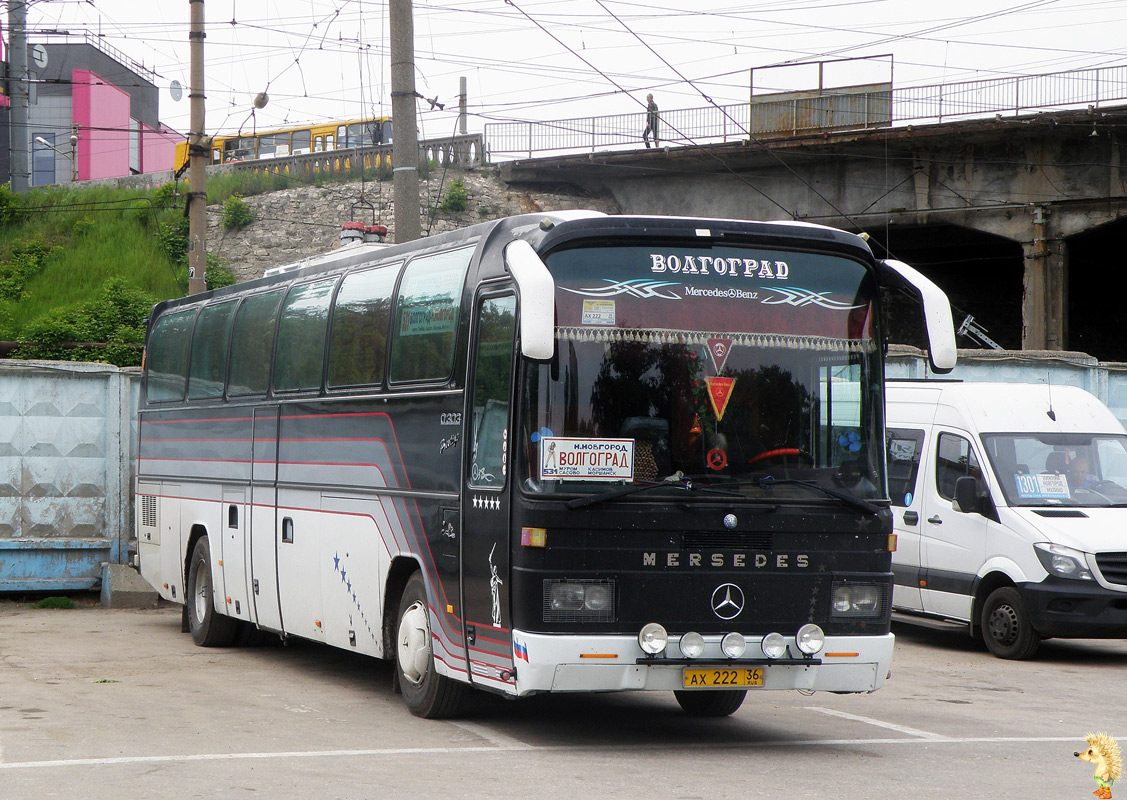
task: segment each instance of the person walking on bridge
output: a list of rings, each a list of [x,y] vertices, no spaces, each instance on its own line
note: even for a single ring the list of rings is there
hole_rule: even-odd
[[[659,109],[653,98],[653,94],[647,94],[647,101],[646,125],[643,133],[643,137],[646,148],[651,148],[649,138],[652,133],[653,139],[653,145],[658,147],[658,132],[659,118],[658,113]]]

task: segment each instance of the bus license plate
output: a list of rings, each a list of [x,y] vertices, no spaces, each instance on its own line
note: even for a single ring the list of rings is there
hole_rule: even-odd
[[[726,669],[685,669],[683,676],[683,687],[688,688],[754,687],[763,685],[764,672],[762,668],[728,668]]]

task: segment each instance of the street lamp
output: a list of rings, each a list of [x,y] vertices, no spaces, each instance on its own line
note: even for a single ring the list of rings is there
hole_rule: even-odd
[[[79,138],[77,134],[73,134],[68,138],[71,146],[71,151],[70,155],[58,149],[50,142],[41,136],[34,137],[34,141],[49,148],[58,154],[70,160],[72,166],[71,175],[71,182],[77,182],[77,172],[76,149]]]

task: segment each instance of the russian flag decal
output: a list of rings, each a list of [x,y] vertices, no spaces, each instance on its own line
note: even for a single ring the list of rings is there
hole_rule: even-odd
[[[529,661],[528,654],[526,646],[518,642],[514,642],[515,658],[523,660],[527,662]]]

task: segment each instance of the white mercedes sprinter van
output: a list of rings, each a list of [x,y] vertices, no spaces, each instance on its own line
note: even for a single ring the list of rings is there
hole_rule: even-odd
[[[893,608],[900,618],[966,623],[972,635],[981,635],[992,653],[1002,659],[1030,658],[1044,637],[1115,638],[1127,636],[1127,433],[1101,401],[1080,388],[1039,384],[970,383],[936,380],[888,382],[886,408],[888,475],[897,545],[893,558],[894,582]]]

